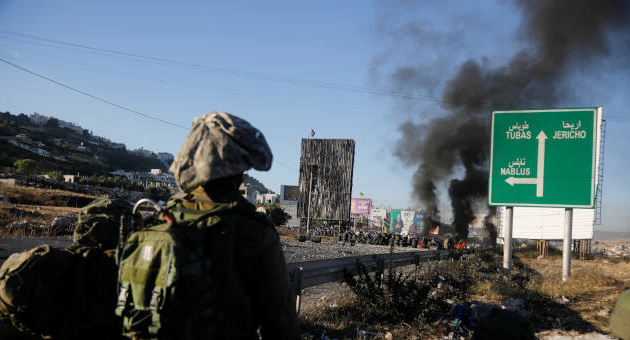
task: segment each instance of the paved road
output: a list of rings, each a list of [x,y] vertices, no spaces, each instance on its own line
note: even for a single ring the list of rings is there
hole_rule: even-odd
[[[348,244],[345,245],[337,242],[319,243],[291,241],[283,241],[283,248],[286,259],[288,263],[305,262],[307,261],[322,260],[352,256],[356,256],[376,254],[387,254],[390,250],[389,246],[384,246],[364,244],[359,244],[352,246]],[[418,251],[420,249],[408,247],[395,247],[394,252]]]
[[[356,256],[372,254],[383,254],[389,252],[389,246],[380,246],[365,244],[359,244],[352,246],[334,242],[328,243],[323,243],[301,242],[289,240],[283,242],[283,248],[287,262],[290,263],[339,258],[349,256]],[[0,239],[0,263],[13,253],[27,250],[42,244],[48,244],[54,247],[62,248],[73,244],[71,236],[65,236],[63,237],[11,238],[6,238]],[[420,249],[396,247],[394,252],[417,251]]]
[[[20,238],[0,238],[0,263],[13,253],[24,251],[43,244],[48,244],[54,247],[62,248],[73,244],[71,236],[64,236],[62,237],[54,237]]]

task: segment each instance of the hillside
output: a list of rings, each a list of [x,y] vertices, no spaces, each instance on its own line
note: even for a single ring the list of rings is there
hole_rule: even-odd
[[[594,233],[594,239],[599,240],[612,240],[617,239],[630,238],[630,232],[626,231],[626,232],[613,231],[603,230],[595,230]]]
[[[161,169],[166,172],[173,158],[171,154],[162,152],[157,154],[146,149],[128,150],[124,144],[111,141],[106,138],[93,135],[90,131],[72,123],[34,113],[29,116],[23,114],[13,115],[8,112],[0,112],[0,172],[8,173],[12,171],[1,171],[5,168],[13,168],[15,161],[23,159],[31,159],[37,162],[38,173],[42,174],[52,171],[60,171],[64,174],[79,174],[83,176],[102,175],[109,176],[112,171],[119,169],[138,172],[147,172],[151,169]],[[254,178],[245,174],[243,181],[261,193],[273,192]]]
[[[247,174],[244,174],[243,179],[243,183],[247,184],[255,190],[261,193],[274,193],[273,191],[269,189],[259,181],[256,179],[252,177]]]
[[[42,172],[57,170],[67,173],[81,173],[87,175],[107,173],[117,169],[124,169],[128,171],[146,171],[157,168],[167,170],[167,161],[161,159],[154,153],[143,149],[131,151],[127,150],[124,144],[113,142],[105,138],[93,135],[90,131],[75,124],[36,114],[29,116],[22,114],[16,116],[6,112],[0,112],[0,167],[11,167],[16,160],[28,158],[35,160]],[[169,154],[160,153],[168,156],[173,157]]]

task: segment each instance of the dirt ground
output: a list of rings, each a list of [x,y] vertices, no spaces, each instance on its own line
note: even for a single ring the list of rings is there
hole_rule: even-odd
[[[605,247],[612,247],[618,245],[625,245],[629,247],[630,247],[630,238],[617,238],[613,239],[601,240],[596,240],[593,244],[594,246]]]
[[[50,206],[39,206],[15,204],[4,204],[0,206],[0,237],[22,237],[45,236],[56,236],[60,234],[58,230],[53,231],[50,227],[53,220],[59,216],[71,216],[75,219],[78,215],[80,208]]]
[[[610,331],[608,327],[608,321],[611,310],[618,296],[626,289],[630,288],[630,261],[597,257],[591,260],[572,260],[571,277],[563,284],[561,280],[562,260],[560,254],[547,259],[537,259],[526,256],[520,257],[525,265],[531,268],[542,276],[534,285],[534,288],[554,301],[564,304],[567,308],[575,312],[587,323],[593,327],[606,333]],[[558,322],[571,322],[575,320],[567,319],[558,319]]]
[[[54,189],[37,188],[17,185],[10,185],[0,184],[0,196],[4,203],[13,204],[21,204],[37,206],[49,206],[70,207],[79,208],[91,202],[96,196],[62,190]]]
[[[401,276],[392,280],[380,290],[364,280],[352,287],[352,281],[331,283],[305,289],[301,297],[301,319],[306,339],[348,338],[371,339],[383,339],[389,333],[394,339],[441,339],[455,335],[461,339],[471,338],[470,330],[453,330],[454,310],[457,306],[468,306],[474,311],[471,319],[478,321],[484,312],[493,307],[515,310],[530,323],[540,339],[580,339],[593,338],[610,339],[608,321],[611,310],[618,296],[626,289],[630,288],[630,261],[597,256],[587,260],[572,260],[572,276],[565,284],[561,280],[561,254],[552,252],[547,258],[539,259],[534,249],[515,253],[514,266],[510,276],[504,277],[501,270],[501,255],[499,251],[476,255],[468,259],[429,264],[416,268],[400,270]],[[0,262],[9,254],[15,251],[12,237],[45,236],[46,228],[56,216],[76,215],[80,209],[71,205],[95,198],[54,190],[1,186],[2,199],[0,203]],[[33,238],[34,246],[40,243],[54,243],[61,248],[72,241],[67,237],[47,237]],[[28,228],[7,230],[7,224],[26,220]],[[283,239],[293,239],[296,235],[282,232]],[[618,245],[620,240],[607,240],[598,242],[613,242]]]
[[[303,295],[301,318],[304,331],[309,334],[306,338],[316,339],[326,337],[344,339],[383,339],[389,333],[394,339],[441,339],[453,337],[460,339],[471,338],[471,330],[454,331],[454,310],[461,304],[472,308],[472,321],[477,323],[485,311],[494,308],[514,310],[530,323],[539,339],[611,339],[608,321],[611,310],[618,296],[626,289],[630,288],[630,262],[598,257],[587,260],[572,260],[572,277],[564,284],[561,279],[561,255],[556,253],[545,259],[537,259],[534,250],[516,253],[511,277],[504,277],[500,269],[501,263],[500,251],[477,260],[449,262],[419,268],[417,283],[413,287],[426,287],[429,293],[415,304],[410,306],[412,313],[387,313],[386,309],[397,309],[389,300],[401,305],[401,299],[396,300],[395,294],[401,294],[400,289],[384,288],[384,299],[367,296],[375,292],[365,288],[357,294],[347,283],[334,283],[307,289]],[[408,294],[410,301],[417,292],[403,287],[402,294]],[[411,276],[408,280],[417,280]]]
[[[23,186],[0,184],[0,237],[58,236],[60,231],[50,229],[52,221],[59,216],[68,216],[76,218],[81,207],[92,201],[96,196],[88,195],[53,189],[34,188]]]

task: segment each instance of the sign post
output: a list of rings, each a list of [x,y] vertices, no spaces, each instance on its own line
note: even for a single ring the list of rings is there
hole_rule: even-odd
[[[562,280],[566,282],[570,274],[571,259],[572,249],[572,232],[573,208],[565,208],[565,218],[564,222],[565,224],[564,228],[563,251],[563,255],[562,257],[563,261]]]
[[[511,269],[512,259],[512,235],[513,213],[513,207],[506,207],[506,222],[504,230],[503,268],[504,275],[509,275]]]
[[[493,111],[492,118],[488,205],[508,206],[506,228],[513,229],[513,212],[511,207],[518,206],[559,207],[568,209],[577,208],[593,208],[596,189],[598,148],[597,147],[599,124],[601,120],[601,108]],[[567,210],[565,221],[565,242],[564,249],[569,249],[569,261],[563,260],[563,278],[568,277],[570,272],[570,251],[571,243],[566,244],[568,231],[568,242],[571,242],[572,210]],[[504,268],[509,272],[510,262],[505,257],[512,254],[504,254]],[[511,251],[511,247],[504,245],[504,252]],[[507,242],[507,229],[505,236]]]

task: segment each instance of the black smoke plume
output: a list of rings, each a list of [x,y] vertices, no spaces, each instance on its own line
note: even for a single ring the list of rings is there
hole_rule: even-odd
[[[484,228],[487,232],[489,237],[488,236],[487,244],[493,246],[497,245],[496,244],[496,240],[497,236],[496,226],[494,223],[494,216],[496,216],[496,207],[492,206],[489,207],[489,212],[484,219]]]
[[[628,3],[624,1],[560,0],[516,0],[516,6],[522,15],[521,31],[529,46],[513,55],[507,63],[500,67],[492,67],[476,60],[468,60],[461,65],[453,78],[447,82],[441,101],[449,114],[422,124],[406,122],[400,126],[402,136],[396,148],[397,156],[409,166],[418,166],[413,178],[414,192],[427,209],[430,217],[426,219],[425,232],[440,221],[436,184],[451,178],[448,191],[453,211],[453,225],[459,238],[468,237],[468,225],[474,220],[474,205],[487,197],[488,164],[490,133],[490,112],[495,109],[553,107],[563,95],[562,77],[570,73],[574,67],[583,66],[609,54],[608,31],[627,28],[629,23]],[[394,88],[412,93],[426,85],[424,81],[413,82],[414,77],[405,77],[401,75],[418,73],[413,66],[406,65],[393,72]],[[459,169],[463,169],[463,178],[451,179]],[[485,227],[489,228],[492,224],[488,219]]]

